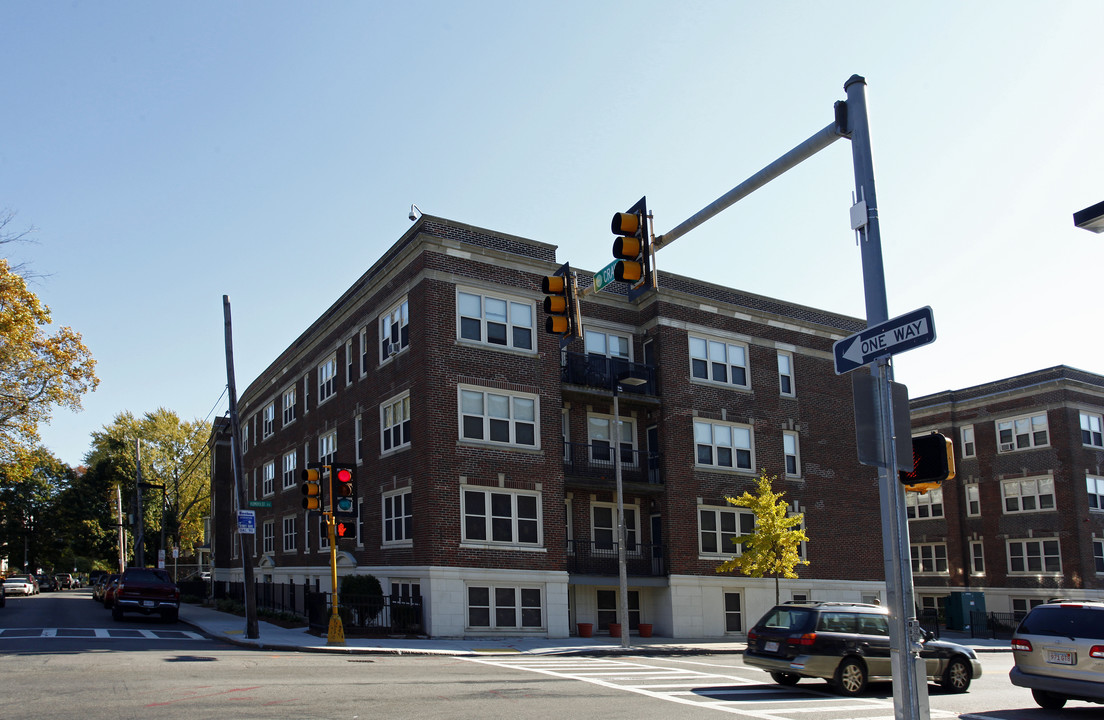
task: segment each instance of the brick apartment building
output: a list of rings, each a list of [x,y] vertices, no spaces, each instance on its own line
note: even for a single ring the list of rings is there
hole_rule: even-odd
[[[650,623],[658,636],[701,637],[740,634],[774,603],[774,581],[714,572],[733,549],[732,538],[752,528],[752,516],[724,501],[752,488],[760,468],[775,476],[795,511],[805,513],[808,565],[782,584],[782,599],[873,600],[884,588],[876,472],[857,463],[850,378],[834,374],[832,343],[863,328],[864,321],[660,272],[660,289],[631,302],[620,283],[582,300],[584,335],[561,353],[558,337],[544,333],[540,281],[560,265],[550,245],[425,215],[240,395],[247,499],[260,502],[251,558],[260,583],[288,583],[329,590],[329,553],[324,524],[301,508],[300,471],[310,462],[356,463],[359,498],[356,538],[338,540],[339,574],[373,574],[394,595],[421,595],[429,635],[528,634],[565,637],[582,621],[603,628],[617,617],[617,555],[613,452],[622,457],[626,510],[630,628]],[[213,555],[216,581],[241,581],[226,436],[216,428]],[[614,378],[628,369],[648,382],[619,392],[621,433],[612,414]]]
[[[907,497],[915,593],[926,608],[940,607],[950,591],[984,592],[987,611],[1022,613],[1051,597],[1104,597],[1104,377],[1063,365],[967,388],[915,398],[910,403],[913,436],[937,430],[953,440],[958,476],[938,491]]]

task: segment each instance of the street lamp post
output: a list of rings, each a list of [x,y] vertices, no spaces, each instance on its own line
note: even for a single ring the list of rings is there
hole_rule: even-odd
[[[613,412],[615,420],[611,445],[614,453],[615,479],[617,503],[618,544],[619,594],[618,613],[621,629],[621,648],[629,649],[629,635],[627,565],[627,534],[625,524],[622,472],[620,455],[621,423],[619,408],[619,397],[621,385],[638,386],[647,383],[647,378],[636,375],[630,370],[618,374],[613,385]]]

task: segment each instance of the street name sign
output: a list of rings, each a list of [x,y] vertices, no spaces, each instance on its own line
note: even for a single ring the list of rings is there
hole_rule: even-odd
[[[868,328],[861,332],[836,342],[833,347],[836,374],[844,374],[867,364],[877,358],[902,352],[933,342],[936,337],[931,306],[927,306]]]
[[[272,501],[256,500],[251,500],[246,504],[251,508],[272,508]]]
[[[594,275],[593,282],[595,291],[600,291],[606,286],[615,280],[615,268],[619,261],[616,260],[603,268]]]

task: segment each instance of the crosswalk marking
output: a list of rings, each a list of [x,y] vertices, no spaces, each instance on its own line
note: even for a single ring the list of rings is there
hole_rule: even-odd
[[[72,639],[126,639],[149,640],[204,640],[204,636],[193,631],[160,629],[152,630],[141,628],[0,628],[0,640],[39,638]]]

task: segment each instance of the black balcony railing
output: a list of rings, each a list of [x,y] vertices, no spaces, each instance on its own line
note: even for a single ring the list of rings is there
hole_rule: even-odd
[[[569,540],[567,546],[569,572],[578,574],[599,575],[619,575],[617,542],[586,542]],[[627,574],[634,576],[665,576],[667,571],[665,546],[634,543],[627,545]]]
[[[561,380],[565,383],[603,389],[612,391],[618,377],[632,377],[645,382],[637,385],[622,384],[620,394],[657,395],[655,367],[618,358],[611,358],[594,354],[567,352],[563,353],[563,365],[561,369]]]
[[[564,458],[565,474],[569,476],[602,480],[614,482],[616,473],[614,451],[609,442],[603,441],[593,441],[589,443],[564,443]],[[654,452],[635,450],[623,446],[620,451],[623,482],[662,484],[663,480],[660,471],[659,454]]]

